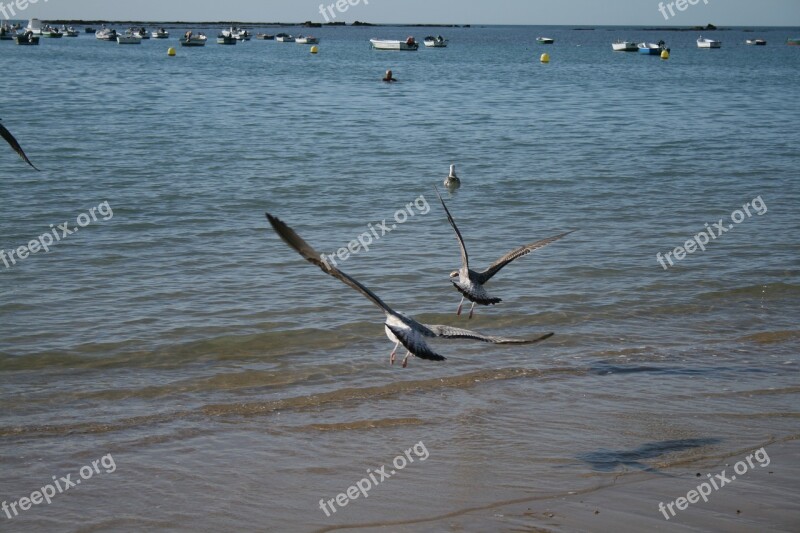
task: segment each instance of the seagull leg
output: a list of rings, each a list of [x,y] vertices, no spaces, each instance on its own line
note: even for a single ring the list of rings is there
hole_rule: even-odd
[[[463,295],[462,298],[457,310],[457,315],[459,316],[461,315],[464,299]]]
[[[409,351],[404,358],[402,362],[402,367],[405,368],[408,366],[408,360],[410,356],[412,356],[411,352]]]
[[[470,319],[474,316],[473,315],[475,304],[475,302],[473,302],[471,308],[469,315],[469,319]]]
[[[393,350],[390,355],[390,364],[394,366],[396,353],[398,347],[400,343],[398,340]]]

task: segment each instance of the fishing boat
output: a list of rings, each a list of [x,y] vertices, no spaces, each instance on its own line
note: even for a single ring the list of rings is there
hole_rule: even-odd
[[[52,38],[62,38],[64,34],[57,28],[54,28],[48,25],[46,25],[41,32],[41,37]]]
[[[35,36],[40,36],[42,33],[42,25],[40,20],[36,18],[29,19],[28,25],[24,28],[25,32],[23,33],[31,32]]]
[[[800,38],[788,38],[786,44],[789,45],[796,46],[800,46]]]
[[[111,41],[116,42],[118,35],[117,30],[107,28],[104,26],[95,33],[96,39],[104,41]]]
[[[169,38],[169,32],[163,28],[161,28],[157,30],[152,32],[152,38],[157,39],[165,39]]]
[[[138,34],[131,30],[127,30],[124,35],[118,35],[116,39],[119,45],[137,44],[141,44],[142,38]]]
[[[539,44],[554,44],[554,40],[553,38],[543,37],[537,37],[536,40]]]
[[[0,40],[14,40],[17,36],[17,32],[10,26],[5,24],[0,27]]]
[[[247,30],[239,28],[233,28],[232,36],[236,39],[240,41],[250,41],[252,36]]]
[[[764,46],[767,44],[766,40],[762,39],[747,39],[744,44],[751,45]]]
[[[256,38],[260,40],[273,40],[275,39],[275,35],[260,33],[256,35]]]
[[[289,42],[295,42],[295,38],[292,36],[288,34],[284,33],[280,33],[275,36],[275,41],[280,42],[288,43]]]
[[[32,34],[29,30],[23,34],[17,35],[14,39],[17,45],[39,45],[39,41],[40,37]]]
[[[66,27],[64,24],[61,28],[62,33],[66,36],[69,37],[78,37],[79,35],[79,31],[70,26],[71,27]]]
[[[706,38],[700,36],[697,40],[697,47],[700,48],[712,49],[713,48],[720,48],[722,43],[717,40]]]
[[[391,50],[416,51],[420,47],[412,35],[404,41],[394,40],[387,40],[371,39],[370,42],[373,48],[379,50]]]
[[[423,42],[426,47],[432,47],[436,48],[441,47],[447,47],[449,41],[440,35],[436,37],[430,36],[426,36]]]
[[[619,40],[613,43],[612,42],[612,47],[613,51],[634,52],[638,50],[637,43],[630,41]]]
[[[141,39],[150,39],[150,34],[147,30],[146,28],[142,27],[138,29],[134,28],[131,28],[131,32],[135,35],[139,37]]]
[[[218,35],[217,40],[217,44],[224,45],[236,45],[238,40],[233,36],[229,34],[226,35],[224,31]]]
[[[183,38],[179,41],[181,46],[188,47],[204,47],[207,41],[207,37],[203,33],[199,33],[195,36],[191,31],[187,31]]]
[[[304,36],[300,35],[294,40],[298,44],[309,44],[307,45],[319,44],[320,39],[312,36]]]
[[[662,40],[657,43],[650,43],[644,42],[637,45],[639,52],[643,54],[655,55],[659,55],[665,50],[669,53],[669,48],[665,48],[665,44],[663,40]]]

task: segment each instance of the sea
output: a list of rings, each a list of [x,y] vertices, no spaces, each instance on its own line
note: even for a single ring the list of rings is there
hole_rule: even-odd
[[[41,173],[2,147],[0,249],[14,261],[0,262],[0,500],[16,506],[0,512],[0,531],[31,531],[475,531],[474,512],[487,511],[498,531],[516,530],[500,511],[504,504],[600,490],[629,475],[659,476],[669,465],[692,464],[798,439],[800,327],[800,158],[798,151],[800,48],[784,45],[800,28],[730,28],[709,32],[617,27],[544,26],[251,28],[251,32],[313,34],[321,39],[317,55],[304,45],[257,40],[221,47],[214,39],[223,26],[167,26],[172,37],[124,47],[83,33],[26,47],[2,40],[1,117]],[[431,344],[447,361],[410,360],[408,368],[390,364],[382,312],[362,295],[315,267],[282,242],[264,218],[269,211],[393,308],[427,324],[442,324],[510,337],[555,336],[530,346],[433,339]],[[569,230],[576,232],[507,266],[486,287],[502,303],[456,314],[461,297],[448,278],[461,265],[459,247],[434,188],[438,187],[464,238],[472,268],[482,269],[513,248]],[[422,40],[428,34],[449,38],[448,48],[391,52],[371,50],[369,38]],[[666,42],[670,58],[611,51],[615,40]],[[189,29],[210,36],[204,48],[181,48],[177,38]],[[462,185],[451,193],[441,185],[453,163]],[[721,49],[697,49],[699,35],[722,40]],[[745,46],[751,38],[767,39],[767,46]],[[399,82],[380,82],[388,68]],[[556,39],[553,45],[539,45],[538,35]]]

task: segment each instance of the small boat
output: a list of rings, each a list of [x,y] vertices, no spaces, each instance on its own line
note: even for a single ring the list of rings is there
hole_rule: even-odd
[[[425,37],[424,42],[425,47],[432,47],[436,48],[441,47],[447,47],[449,41],[445,39],[440,35],[436,37],[430,36]]]
[[[218,34],[217,40],[217,44],[224,45],[236,45],[238,40],[233,36],[229,34],[226,35],[225,32]]]
[[[16,31],[11,26],[5,25],[0,26],[0,40],[14,40],[18,35]]]
[[[234,28],[233,37],[241,41],[250,41],[252,36],[247,30],[238,28]]]
[[[61,31],[65,36],[70,37],[78,37],[79,35],[79,31],[74,29],[73,27],[66,27],[65,25],[61,27]]]
[[[551,44],[555,43],[553,38],[543,37],[537,37],[536,40],[539,44]]]
[[[41,31],[41,37],[54,38],[62,38],[64,34],[57,28],[49,27],[51,26],[47,25]]]
[[[766,40],[762,39],[748,39],[744,42],[748,45],[753,45],[764,46],[767,44]]]
[[[115,29],[110,29],[103,27],[95,33],[96,39],[106,41],[111,41],[116,42],[118,35]]]
[[[195,36],[191,31],[187,31],[183,38],[179,41],[181,46],[188,47],[200,47],[205,46],[207,41],[207,37],[203,33],[199,33]]]
[[[165,39],[169,38],[169,32],[163,28],[161,28],[157,30],[152,32],[152,38],[157,39]]]
[[[116,39],[119,45],[128,44],[141,44],[142,38],[136,33],[128,29],[124,35],[118,35]]]
[[[295,38],[292,36],[285,33],[280,33],[275,36],[275,41],[287,43],[288,42],[295,42]]]
[[[34,36],[32,32],[28,31],[23,34],[17,35],[14,39],[17,45],[39,45],[39,41],[40,37],[35,35]]]
[[[143,27],[142,27],[138,29],[135,28],[131,28],[132,33],[137,36],[141,39],[150,39],[150,33]]]
[[[419,49],[419,44],[412,35],[404,41],[394,40],[387,40],[371,39],[370,42],[373,48],[379,50],[392,50],[415,51]]]
[[[700,36],[697,41],[697,48],[705,48],[709,49],[714,48],[720,48],[722,43],[717,40],[706,38]]]
[[[788,38],[786,44],[789,45],[796,46],[800,46],[800,38]]]
[[[256,38],[260,40],[273,40],[275,39],[275,35],[266,34],[262,33],[256,34]]]
[[[613,51],[634,52],[638,50],[637,44],[630,41],[619,40],[613,43],[612,42],[612,47]]]
[[[30,32],[35,36],[40,36],[42,33],[42,25],[40,20],[36,18],[29,19],[28,25],[24,29],[25,33]]]
[[[318,38],[311,36],[305,36],[299,35],[295,40],[296,43],[301,44],[307,44],[311,45],[315,44],[319,44],[319,38]]]
[[[669,48],[665,48],[665,44],[663,40],[662,40],[657,43],[648,43],[644,42],[637,45],[637,47],[640,53],[652,55],[660,55],[664,51],[669,52]]]

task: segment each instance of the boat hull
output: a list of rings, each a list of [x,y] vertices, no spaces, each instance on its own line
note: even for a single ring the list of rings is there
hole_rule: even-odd
[[[370,41],[373,48],[377,50],[396,51],[417,51],[420,45],[416,42],[410,43],[407,41],[392,41],[372,39]]]
[[[612,43],[612,50],[614,51],[633,52],[637,52],[638,48],[636,44],[631,42],[623,42],[619,43]]]

